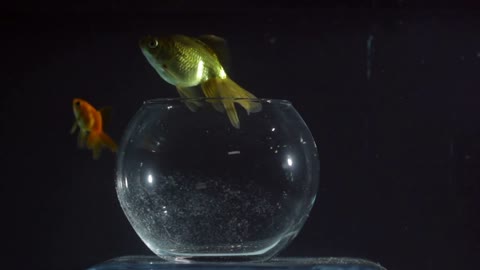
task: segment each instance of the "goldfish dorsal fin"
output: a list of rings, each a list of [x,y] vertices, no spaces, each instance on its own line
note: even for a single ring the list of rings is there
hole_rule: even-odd
[[[107,127],[110,123],[112,115],[112,112],[113,110],[111,106],[105,106],[97,110],[100,112],[102,119],[103,124],[103,128]]]
[[[229,49],[228,48],[226,40],[220,37],[213,35],[203,35],[198,37],[198,39],[206,45],[207,45],[209,49],[211,49],[216,56],[220,63],[227,73],[230,69],[231,62]]]

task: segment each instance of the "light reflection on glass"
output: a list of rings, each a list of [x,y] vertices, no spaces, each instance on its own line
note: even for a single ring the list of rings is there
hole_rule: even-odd
[[[128,181],[126,176],[125,178],[125,185],[127,189],[128,187]]]
[[[149,174],[148,177],[148,181],[149,183],[153,183],[153,178],[151,174]]]
[[[287,159],[287,164],[291,167],[292,167],[293,163],[291,158],[289,156]]]
[[[292,171],[290,171],[287,176],[287,179],[291,181],[292,183],[294,180],[294,179]]]

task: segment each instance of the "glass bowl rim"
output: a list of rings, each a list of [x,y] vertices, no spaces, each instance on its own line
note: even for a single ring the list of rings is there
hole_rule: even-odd
[[[224,97],[216,98],[201,97],[197,98],[183,98],[177,97],[179,98],[159,98],[149,99],[144,101],[143,104],[146,105],[164,104],[172,102],[193,101],[205,101],[203,102],[216,101],[227,100],[238,101],[247,100],[245,101],[259,102],[263,104],[266,103],[291,106],[292,105],[290,101],[288,100],[280,99],[258,98],[222,98]]]

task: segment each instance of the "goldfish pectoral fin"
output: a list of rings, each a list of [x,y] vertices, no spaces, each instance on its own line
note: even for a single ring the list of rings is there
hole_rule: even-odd
[[[77,147],[81,149],[84,148],[85,148],[85,144],[87,139],[87,132],[80,130],[79,134],[78,132],[77,141]]]
[[[70,131],[70,134],[73,134],[76,130],[78,126],[77,121],[75,121]]]
[[[213,100],[209,100],[210,104],[212,105],[215,110],[224,113],[225,109],[220,99],[216,100],[214,99],[220,97],[218,92],[217,90],[216,81],[215,79],[211,79],[201,84],[201,87],[203,92],[206,97],[210,98],[214,98]]]
[[[100,108],[99,111],[101,115],[102,118],[103,128],[108,127],[111,121],[113,109],[111,106],[107,106]]]
[[[237,112],[236,111],[234,102],[230,100],[226,100],[222,103],[224,103],[225,109],[228,117],[231,123],[235,128],[239,129],[240,127],[240,123]]]
[[[198,100],[191,100],[201,97],[201,96],[194,88],[182,87],[178,87],[177,85],[177,90],[181,98],[185,99],[184,102],[187,107],[192,111],[194,112],[198,110],[198,108],[202,106],[202,103]]]

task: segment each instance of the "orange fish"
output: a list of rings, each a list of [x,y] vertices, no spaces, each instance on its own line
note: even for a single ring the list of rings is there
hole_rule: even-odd
[[[103,131],[106,109],[97,110],[85,100],[76,97],[73,101],[73,110],[75,117],[75,121],[71,130],[71,135],[75,132],[78,126],[79,130],[77,143],[79,148],[84,148],[85,146],[89,149],[93,151],[93,159],[97,160],[100,156],[101,152],[103,148],[108,148],[113,152],[117,152],[117,144]]]

